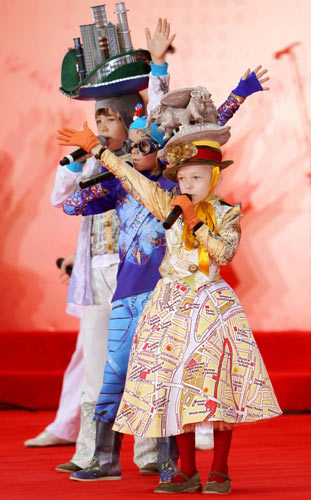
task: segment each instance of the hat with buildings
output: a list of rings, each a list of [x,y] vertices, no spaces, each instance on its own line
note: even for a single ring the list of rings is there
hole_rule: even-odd
[[[68,51],[63,60],[61,74],[61,86],[59,90],[68,97],[80,100],[95,100],[107,97],[115,97],[126,94],[132,94],[147,87],[150,70],[150,53],[144,49],[133,50],[127,16],[127,11],[124,2],[118,1],[116,5],[117,24],[108,21],[106,6],[102,5],[91,7],[94,23],[80,26],[81,37],[74,38],[74,47]]]

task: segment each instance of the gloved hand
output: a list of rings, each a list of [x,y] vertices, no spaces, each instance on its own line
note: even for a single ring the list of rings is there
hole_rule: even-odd
[[[269,76],[267,76],[268,71],[266,69],[262,69],[262,65],[258,65],[251,73],[249,69],[242,76],[238,85],[232,92],[233,95],[244,99],[254,93],[258,91],[265,91],[269,90],[269,87],[263,87],[263,84],[269,80]]]
[[[181,208],[183,213],[184,219],[188,227],[189,227],[191,231],[194,227],[200,220],[197,216],[194,210],[194,206],[192,202],[188,197],[188,196],[184,194],[176,197],[171,203],[171,207],[178,206]]]
[[[257,78],[255,73],[253,72],[252,71],[246,79],[240,79],[240,81],[238,85],[235,89],[232,90],[232,94],[233,94],[240,97],[245,98],[258,91],[262,91],[263,89]]]
[[[101,143],[99,140],[88,126],[87,122],[84,122],[82,131],[78,131],[74,129],[69,128],[65,128],[60,130],[58,130],[58,134],[57,139],[59,145],[72,146],[78,146],[88,152],[91,153],[92,148]]]

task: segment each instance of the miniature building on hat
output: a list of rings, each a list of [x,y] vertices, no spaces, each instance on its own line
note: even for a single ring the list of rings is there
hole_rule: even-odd
[[[81,25],[80,29],[82,44],[79,37],[74,38],[74,49],[70,49],[64,58],[62,66],[62,84],[60,91],[69,97],[84,100],[91,100],[101,98],[102,94],[101,90],[106,86],[104,92],[111,96],[135,92],[146,88],[148,81],[148,75],[150,71],[150,53],[145,50],[133,50],[125,3],[119,0],[116,4],[115,13],[117,17],[117,23],[113,24],[108,18],[106,6],[102,5],[91,7],[94,23]]]
[[[128,23],[127,16],[126,12],[128,11],[125,7],[125,3],[120,1],[116,3],[116,9],[115,13],[117,14],[118,20],[118,30],[120,45],[121,52],[125,52],[133,50]]]

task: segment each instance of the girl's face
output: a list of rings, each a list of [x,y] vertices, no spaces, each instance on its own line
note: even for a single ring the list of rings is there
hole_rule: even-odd
[[[138,147],[133,147],[131,154],[131,159],[133,163],[135,169],[141,172],[148,170],[153,170],[155,175],[162,170],[158,167],[157,158],[157,150],[149,154],[143,154],[139,151]],[[134,129],[130,129],[129,134],[129,139],[134,143],[139,143],[142,139],[149,138],[149,136],[145,134],[144,130]]]
[[[179,185],[181,193],[186,193],[192,195],[192,200],[193,204],[195,204],[206,199],[209,191],[210,184],[212,172],[211,166],[202,164],[192,165],[180,167],[177,172],[177,178]]]

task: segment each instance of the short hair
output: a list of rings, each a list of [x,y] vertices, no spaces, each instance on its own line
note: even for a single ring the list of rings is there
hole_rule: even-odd
[[[96,118],[101,115],[107,116],[111,116],[116,118],[120,120],[122,119],[120,114],[117,110],[110,108],[100,108],[96,110],[95,114],[95,118]]]

